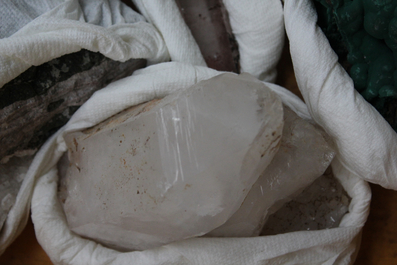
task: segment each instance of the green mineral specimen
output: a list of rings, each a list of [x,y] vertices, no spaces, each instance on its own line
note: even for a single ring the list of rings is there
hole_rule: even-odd
[[[367,101],[371,103],[390,124],[396,132],[397,130],[397,57],[397,1],[393,0],[315,0],[315,5],[318,15],[318,24],[322,29],[329,41],[331,46],[339,56],[339,60],[349,73],[354,83],[355,87]]]

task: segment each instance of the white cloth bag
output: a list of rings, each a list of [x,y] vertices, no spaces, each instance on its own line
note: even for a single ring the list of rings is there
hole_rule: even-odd
[[[195,238],[177,242],[152,250],[122,253],[106,248],[92,241],[81,238],[70,232],[60,205],[56,197],[57,189],[57,177],[56,162],[66,149],[62,136],[63,131],[89,127],[125,108],[153,98],[165,95],[174,90],[187,87],[201,80],[209,78],[219,73],[199,65],[204,64],[193,43],[180,44],[185,51],[179,59],[178,49],[173,51],[173,34],[189,34],[179,21],[172,29],[161,22],[167,23],[166,17],[172,14],[176,16],[175,9],[170,1],[159,1],[136,3],[148,20],[154,24],[166,43],[169,54],[173,60],[191,63],[163,63],[135,72],[132,76],[111,84],[106,88],[98,92],[78,110],[69,123],[46,142],[36,156],[30,168],[18,198],[24,196],[30,198],[30,188],[34,188],[32,200],[32,216],[38,240],[55,264],[350,264],[357,250],[361,229],[367,217],[370,198],[369,188],[364,179],[396,189],[396,166],[392,160],[396,151],[396,135],[376,111],[355,92],[350,79],[339,65],[324,36],[316,26],[316,15],[308,0],[287,0],[284,7],[285,25],[291,44],[291,53],[299,86],[307,104],[307,108],[295,95],[275,85],[268,84],[280,97],[283,101],[301,116],[306,117],[310,116],[330,134],[337,144],[338,154],[332,165],[334,173],[352,198],[348,213],[344,217],[339,227],[327,230],[294,232],[281,235],[250,238]],[[231,23],[240,47],[242,69],[264,80],[272,81],[272,74],[282,46],[283,17],[281,4],[278,0],[264,1],[237,1],[224,1],[231,19]],[[250,35],[258,35],[276,45],[259,45],[256,38]],[[158,13],[162,5],[169,5],[168,13]],[[253,70],[242,64],[253,58]],[[153,50],[150,58],[166,58],[152,55],[163,53]],[[265,21],[268,14],[272,21]],[[249,52],[244,55],[244,46]],[[275,61],[266,60],[275,56]]]
[[[138,71],[131,76],[115,82],[94,94],[75,114],[66,126],[50,139],[35,157],[48,167],[37,181],[32,200],[32,216],[38,241],[55,264],[221,264],[298,264],[320,264],[326,262],[342,261],[342,264],[350,261],[350,257],[354,252],[359,239],[358,234],[367,217],[370,192],[365,181],[349,172],[337,161],[333,163],[334,173],[344,186],[349,195],[353,198],[349,209],[350,213],[344,217],[339,228],[326,230],[288,233],[282,235],[248,238],[194,238],[170,244],[152,250],[121,253],[76,235],[69,230],[61,205],[57,198],[57,176],[56,162],[66,149],[62,134],[67,131],[89,127],[127,107],[158,97],[164,96],[176,90],[188,87],[202,80],[210,78],[221,73],[204,67],[172,62],[154,65]],[[304,117],[309,115],[306,106],[295,95],[276,85],[267,83],[280,97],[286,105],[291,107]]]

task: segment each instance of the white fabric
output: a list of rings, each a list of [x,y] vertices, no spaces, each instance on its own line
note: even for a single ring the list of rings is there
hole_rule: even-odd
[[[66,0],[48,0],[44,1],[38,0],[7,0],[5,1],[0,1],[0,12],[1,24],[0,39],[10,36],[37,17],[53,9],[64,2]],[[119,1],[103,0],[99,1],[95,0],[87,0],[78,2],[84,15],[84,19],[86,23],[108,27],[114,24],[123,23],[133,23],[138,21],[142,21],[142,17],[124,4]]]
[[[223,0],[224,4],[229,14],[229,18],[233,33],[238,43],[239,49],[241,71],[249,73],[261,80],[270,82],[274,82],[276,77],[276,65],[281,55],[284,39],[284,25],[281,1],[274,0],[270,1],[254,0],[247,1],[235,0]],[[175,61],[189,63],[202,66],[206,65],[198,47],[190,31],[184,22],[182,17],[174,0],[155,0],[151,1],[139,0],[132,0],[144,16],[158,28],[164,38],[172,60]]]
[[[81,6],[79,0],[68,0],[35,19],[10,37],[0,39],[0,82],[0,87],[26,70],[33,65],[39,65],[66,54],[76,52],[83,48],[96,52],[100,52],[104,55],[114,60],[123,61],[133,58],[146,58],[152,63],[167,61],[169,57],[167,49],[161,36],[151,24],[144,22],[144,18],[136,13],[123,11],[126,7],[122,5],[106,5],[107,1],[103,0],[103,4],[95,9],[102,10],[105,14],[102,19],[91,11],[95,8],[89,4],[93,1],[85,1]],[[136,23],[124,23],[129,21],[136,21]],[[123,14],[128,15],[128,19],[124,18]],[[101,26],[85,22],[97,23]]]
[[[241,72],[247,72],[261,80],[273,83],[276,79],[276,66],[281,55],[284,41],[284,27],[279,26],[284,24],[283,19],[283,14],[281,1],[271,1],[253,0],[249,1],[233,0],[223,0],[224,4],[229,13],[229,18],[233,33],[238,43],[239,48]]]
[[[161,32],[169,52],[172,61],[190,63],[194,65],[198,65],[205,66],[206,64],[198,46],[184,21],[174,0],[154,0],[150,1],[140,0],[132,0],[142,14],[146,17],[146,19],[150,22]]]
[[[135,72],[132,76],[122,79],[95,93],[75,114],[66,126],[40,150],[40,154],[48,154],[47,158],[41,160],[42,166],[49,170],[32,173],[40,176],[32,197],[32,217],[39,242],[55,264],[129,264],[133,263],[140,264],[246,264],[286,263],[317,264],[337,260],[346,265],[356,249],[356,241],[367,216],[370,197],[370,192],[367,183],[348,171],[336,161],[333,165],[335,173],[353,200],[350,206],[350,213],[343,218],[340,228],[318,231],[289,233],[282,235],[252,238],[196,238],[174,243],[158,248],[141,252],[133,252],[121,253],[104,247],[92,241],[80,238],[71,232],[68,228],[62,208],[57,198],[57,179],[56,161],[66,149],[62,135],[66,131],[70,131],[89,127],[126,108],[157,97],[162,97],[173,91],[188,87],[202,80],[207,79],[220,73],[205,67],[173,62],[155,65]],[[280,96],[285,103],[291,105],[305,116],[309,115],[305,105],[294,95],[275,85],[269,86]]]
[[[338,158],[343,165],[350,171],[368,181],[379,184],[386,188],[397,189],[397,135],[389,125],[382,117],[354,88],[353,83],[341,65],[337,63],[338,58],[331,48],[326,38],[320,29],[316,26],[317,16],[312,3],[306,0],[286,0],[284,10],[286,31],[290,41],[290,49],[297,82],[310,113],[315,121],[324,128],[337,144],[339,153]]]
[[[7,1],[0,1],[0,14],[1,22],[0,35],[0,39],[11,36],[11,35],[37,17],[46,12],[54,8],[58,5],[64,1],[62,0],[34,1],[16,0],[11,1],[9,0]]]

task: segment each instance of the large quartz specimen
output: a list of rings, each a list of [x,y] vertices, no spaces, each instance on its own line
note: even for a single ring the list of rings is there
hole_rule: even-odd
[[[68,147],[70,165],[63,180],[60,194],[67,220],[72,231],[82,236],[93,239],[105,245],[122,250],[140,250],[154,247],[174,241],[203,235],[226,222],[240,206],[254,183],[271,161],[278,149],[283,126],[283,107],[277,96],[261,82],[249,75],[223,74],[208,80],[203,81],[188,89],[170,95],[160,100],[154,100],[126,110],[90,129],[64,135]]]
[[[268,216],[290,200],[324,173],[334,157],[335,153],[325,137],[327,137],[323,131],[298,116],[291,110],[287,107],[284,107],[284,126],[282,135],[280,148],[271,163],[261,175],[248,194],[239,210],[222,226],[210,232],[207,236],[230,236],[237,237],[258,236],[260,233]]]

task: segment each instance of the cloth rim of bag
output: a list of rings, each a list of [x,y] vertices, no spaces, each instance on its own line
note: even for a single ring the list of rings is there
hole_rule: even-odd
[[[228,262],[218,260],[216,251],[210,251],[210,247],[219,250],[220,246],[228,246],[228,251],[245,252],[238,262],[250,264],[246,259],[247,255],[253,255],[248,260],[294,260],[298,257],[305,262],[311,261],[322,248],[338,242],[339,246],[332,251],[317,260],[323,262],[332,259],[336,256],[347,259],[356,251],[355,241],[368,215],[370,192],[368,185],[365,181],[349,172],[336,159],[332,164],[336,176],[341,182],[352,199],[349,209],[350,213],[345,215],[339,227],[325,230],[296,232],[273,236],[249,238],[195,238],[177,242],[158,248],[141,252],[132,252],[122,253],[102,246],[92,241],[80,238],[68,229],[61,205],[57,200],[57,180],[56,161],[66,149],[62,136],[63,132],[89,127],[102,120],[128,107],[154,98],[163,96],[178,88],[187,87],[203,79],[207,79],[220,73],[214,70],[202,67],[179,63],[162,63],[137,71],[131,76],[111,84],[104,89],[95,93],[75,114],[66,126],[50,139],[40,151],[40,155],[47,157],[40,166],[47,171],[36,172],[40,177],[34,191],[32,202],[32,216],[38,240],[55,264],[85,264],[104,263],[125,264],[132,260],[142,264],[156,264],[161,261],[176,264],[214,264],[214,262]],[[307,112],[304,103],[291,93],[276,85],[268,84],[281,98],[285,104],[289,104],[303,112]],[[116,95],[108,104],[114,108],[113,113],[105,106],[105,111],[97,115],[93,115],[98,112],[91,109],[102,104],[105,99],[109,100],[109,93]],[[270,246],[276,242],[291,242],[281,249]],[[205,251],[206,255],[192,254],[193,249]],[[295,257],[291,257],[290,252],[301,253]],[[180,81],[180,76],[171,73],[178,73],[186,78]],[[298,244],[302,239],[309,245]],[[265,249],[269,250],[269,257],[266,257]]]

